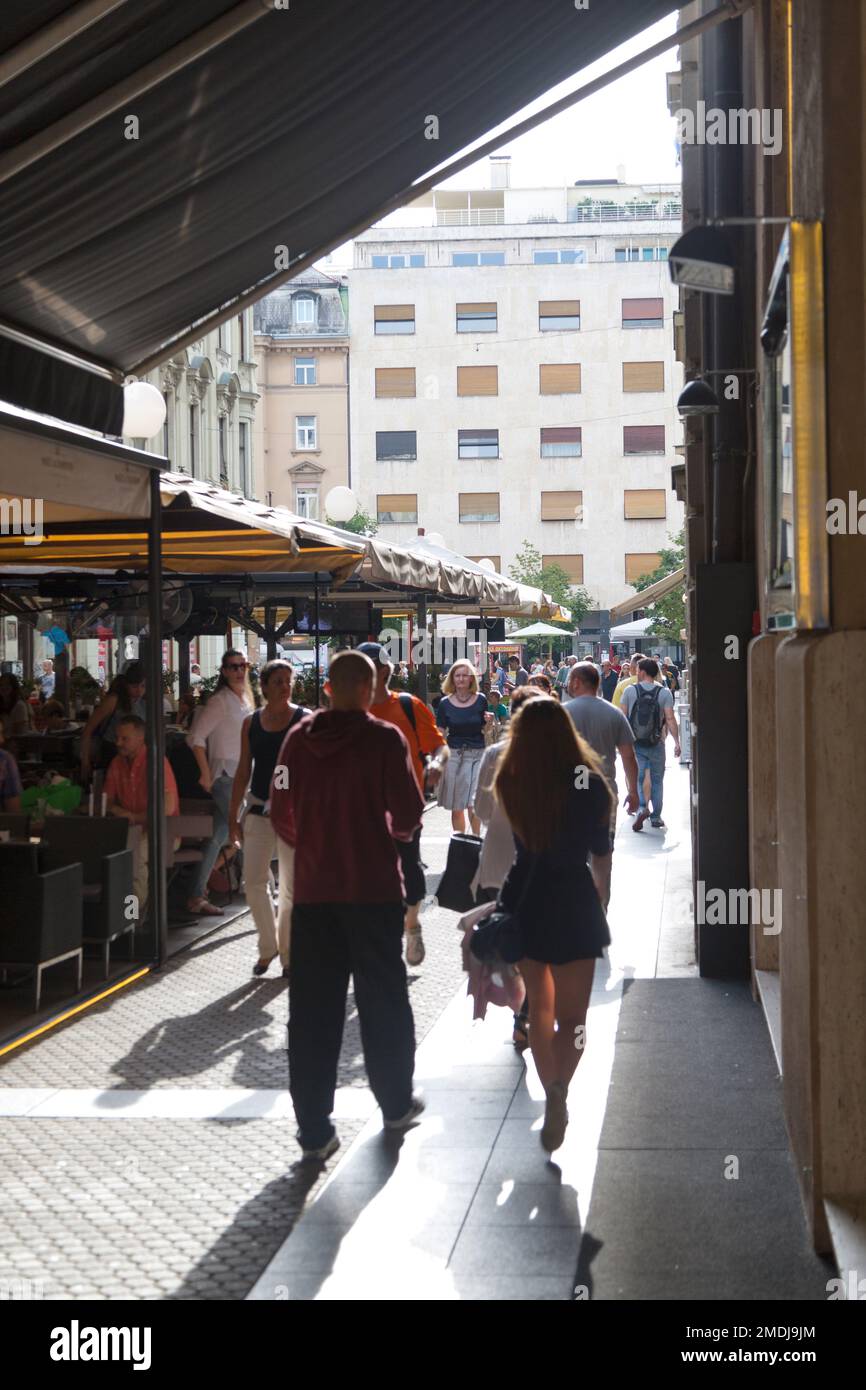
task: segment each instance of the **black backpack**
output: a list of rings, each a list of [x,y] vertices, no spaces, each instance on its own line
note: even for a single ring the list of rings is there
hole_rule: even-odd
[[[654,746],[660,742],[662,730],[662,716],[659,700],[662,687],[655,684],[650,691],[643,688],[638,680],[634,687],[636,695],[629,717],[629,721],[637,744],[644,746]]]

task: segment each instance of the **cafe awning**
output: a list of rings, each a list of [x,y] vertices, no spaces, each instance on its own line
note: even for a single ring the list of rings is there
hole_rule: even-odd
[[[628,620],[633,613],[642,610],[676,588],[684,580],[685,568],[679,568],[654,583],[611,608],[610,613],[610,621],[611,625]]]
[[[109,433],[120,434],[122,375],[147,371],[187,329],[206,330],[246,291],[267,292],[278,275],[294,271],[375,221],[392,198],[411,201],[413,184],[529,103],[675,8],[669,0],[611,0],[579,9],[569,0],[381,0],[361,5],[355,0],[87,0],[31,0],[4,7],[0,38],[0,341],[0,377],[7,400]],[[89,372],[57,348],[96,367]]]

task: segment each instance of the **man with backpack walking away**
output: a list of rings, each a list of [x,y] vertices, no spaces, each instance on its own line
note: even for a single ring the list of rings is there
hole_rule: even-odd
[[[673,738],[675,757],[680,757],[679,729],[674,712],[673,696],[667,688],[656,683],[659,676],[659,665],[654,659],[644,658],[639,662],[637,682],[625,689],[622,698],[622,708],[630,724],[635,737],[635,752],[638,764],[640,809],[631,828],[639,833],[650,814],[645,797],[644,775],[648,768],[650,776],[651,825],[656,828],[665,827],[661,816],[663,801],[663,781],[665,770],[665,731],[670,730]]]
[[[366,642],[356,648],[373,662],[376,672],[376,681],[370,713],[373,717],[395,725],[400,729],[409,744],[414,772],[422,795],[436,786],[449,753],[448,745],[427,704],[407,692],[395,693],[388,689],[394,670],[387,651],[380,643]],[[420,854],[420,825],[410,841],[395,841],[400,858],[405,887],[405,906],[406,962],[411,967],[420,967],[425,957],[425,948],[419,919],[420,905],[426,894],[426,882]]]

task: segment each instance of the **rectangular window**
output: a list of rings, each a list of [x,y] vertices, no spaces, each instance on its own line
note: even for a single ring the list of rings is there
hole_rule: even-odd
[[[559,250],[548,250],[540,251],[536,250],[533,254],[534,264],[586,264],[586,252],[582,249],[561,249]]]
[[[231,350],[230,322],[224,322],[218,326],[218,346],[228,354]]]
[[[319,520],[319,487],[313,487],[295,486],[295,515],[310,520]]]
[[[582,427],[547,427],[540,430],[540,452],[542,458],[580,457],[582,453]]]
[[[498,396],[498,368],[494,366],[466,366],[457,368],[457,396]]]
[[[376,335],[391,334],[415,334],[415,305],[402,305],[382,305],[374,306],[374,331]]]
[[[251,493],[251,477],[249,443],[249,421],[239,421],[239,483],[244,496],[249,497]]]
[[[652,247],[643,247],[641,250],[641,257],[643,261],[652,261],[654,258],[654,251]]]
[[[624,494],[624,519],[664,519],[666,515],[666,497],[664,489],[625,489]]]
[[[543,566],[556,565],[563,569],[572,584],[582,584],[584,579],[584,555],[566,554],[542,554],[542,560]]]
[[[317,364],[315,358],[294,358],[294,365],[295,369],[294,376],[294,384],[300,386],[315,385],[317,381]]]
[[[300,324],[313,324],[316,320],[316,303],[311,295],[295,296],[293,302],[294,322]]]
[[[171,393],[163,392],[163,396],[166,409],[166,414],[164,422],[162,435],[163,455],[169,459],[171,456],[171,434],[173,423],[173,397]]]
[[[498,328],[497,303],[471,303],[458,303],[456,307],[456,329],[457,333],[466,332],[496,332]]]
[[[460,493],[459,498],[459,519],[461,523],[468,522],[498,522],[500,518],[500,501],[498,493]]]
[[[414,253],[409,255],[409,266],[412,268],[418,268],[426,266],[426,257],[424,253]]]
[[[505,264],[505,252],[465,252],[461,253],[453,252],[452,257],[452,265],[465,267],[472,266],[497,266]]]
[[[664,425],[650,426],[623,426],[623,454],[628,455],[663,455],[665,451],[665,429]]]
[[[189,406],[189,447],[190,469],[192,477],[198,477],[199,461],[199,407],[194,404]]]
[[[238,333],[239,355],[239,361],[248,361],[247,325],[245,313],[237,316]]]
[[[565,490],[561,491],[541,491],[541,521],[581,522],[583,518],[583,495],[581,490],[574,491]]]
[[[654,572],[660,563],[660,556],[656,553],[625,554],[625,580],[627,584],[634,585],[636,581]]]
[[[565,300],[563,301],[540,301],[539,306],[539,331],[567,331],[580,329],[580,301]]]
[[[581,369],[580,364],[544,364],[539,367],[540,381],[539,390],[541,395],[553,395],[581,393]]]
[[[614,258],[616,263],[625,263],[627,258],[626,248],[616,248]]]
[[[663,298],[623,298],[622,303],[622,329],[633,328],[663,328]]]
[[[416,394],[415,369],[409,367],[375,369],[375,397],[380,398],[414,398]]]
[[[663,392],[665,388],[664,377],[664,362],[622,362],[622,388],[624,392],[633,393],[654,393]]]
[[[656,253],[656,260],[664,261],[668,259],[668,247],[658,247]]]
[[[407,264],[411,268],[425,267],[426,261],[426,253],[413,253],[408,255],[402,254],[375,254],[371,256],[371,267],[378,269],[399,269],[406,268]]]
[[[417,523],[418,518],[417,505],[417,494],[379,494],[377,498],[377,519],[380,524],[390,524]]]
[[[501,556],[497,554],[489,553],[485,555],[469,556],[465,557],[479,564],[482,559],[487,559],[491,561],[497,574],[502,573],[501,566]]]
[[[315,450],[317,446],[317,416],[297,416],[296,421],[296,450]]]
[[[226,417],[221,415],[218,420],[218,434],[219,454],[220,472],[222,477],[228,481],[228,463],[227,440],[227,422]]]
[[[378,431],[376,435],[376,457],[378,461],[415,461],[417,457],[417,436],[416,431]]]
[[[458,430],[458,458],[499,458],[499,430],[468,430]]]

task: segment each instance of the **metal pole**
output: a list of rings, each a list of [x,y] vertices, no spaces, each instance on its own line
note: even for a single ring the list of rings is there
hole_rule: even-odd
[[[420,634],[423,640],[421,651],[422,659],[417,663],[418,677],[418,697],[426,703],[428,699],[428,669],[426,660],[427,640],[427,626],[428,620],[426,595],[420,595],[417,602],[417,623]]]
[[[146,704],[147,746],[147,780],[148,790],[147,829],[149,852],[149,913],[155,932],[157,966],[163,965],[168,954],[165,831],[164,724],[162,712],[162,552],[160,478],[158,470],[154,469],[150,477],[150,515],[148,525],[148,639],[146,657],[146,676],[148,695]]]
[[[188,639],[181,639],[178,643],[178,687],[179,695],[186,693],[190,687],[190,671],[191,667],[190,654],[190,644]]]
[[[314,630],[315,664],[316,705],[317,709],[320,704],[320,662],[319,639],[319,583],[317,572],[314,576]]]

